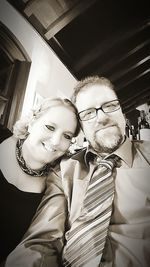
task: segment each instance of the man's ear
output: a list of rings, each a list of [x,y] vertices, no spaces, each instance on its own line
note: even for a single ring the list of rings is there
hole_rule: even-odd
[[[126,122],[127,117],[126,119],[126,116],[124,112],[123,115]]]

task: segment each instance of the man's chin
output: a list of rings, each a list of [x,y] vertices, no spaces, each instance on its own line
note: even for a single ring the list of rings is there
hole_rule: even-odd
[[[120,136],[119,135],[117,139],[115,135],[114,139],[112,135],[110,138],[110,136],[106,138],[106,136],[104,137],[99,137],[95,139],[95,145],[101,154],[102,153],[109,153],[109,154],[115,151],[120,145],[122,141],[122,137]]]

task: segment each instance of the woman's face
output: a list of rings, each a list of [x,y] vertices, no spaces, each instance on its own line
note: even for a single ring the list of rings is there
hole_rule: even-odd
[[[47,163],[54,161],[60,157],[65,154],[69,147],[71,142],[72,137],[73,137],[76,130],[77,124],[76,116],[72,110],[66,107],[62,106],[56,106],[51,108],[44,114],[38,119],[33,122],[29,127],[29,135],[26,140],[26,144],[28,145],[29,151],[33,160],[39,162],[41,165],[41,167]]]

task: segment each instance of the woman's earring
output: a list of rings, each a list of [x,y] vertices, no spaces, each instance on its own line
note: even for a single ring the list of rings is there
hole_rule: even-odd
[[[71,145],[72,145],[76,143],[76,138],[74,136],[71,140]]]
[[[68,154],[73,154],[77,151],[75,150],[77,146],[77,142],[75,137],[73,137],[70,144],[68,151]]]

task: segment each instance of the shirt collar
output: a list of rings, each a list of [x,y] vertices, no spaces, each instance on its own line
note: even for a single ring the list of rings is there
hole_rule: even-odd
[[[132,144],[129,138],[127,136],[125,140],[122,144],[115,152],[115,155],[119,156],[130,168],[132,165],[133,158],[132,153]]]
[[[118,156],[130,167],[132,166],[132,144],[129,138],[126,137],[125,140],[117,150],[109,155],[110,157],[110,155],[114,154]],[[88,147],[86,151],[85,152],[84,157],[86,165],[90,164],[89,163],[89,161],[94,160],[94,158],[98,156],[100,157],[100,155],[96,154],[96,152],[91,149],[93,148]],[[107,158],[108,156],[104,157]]]

